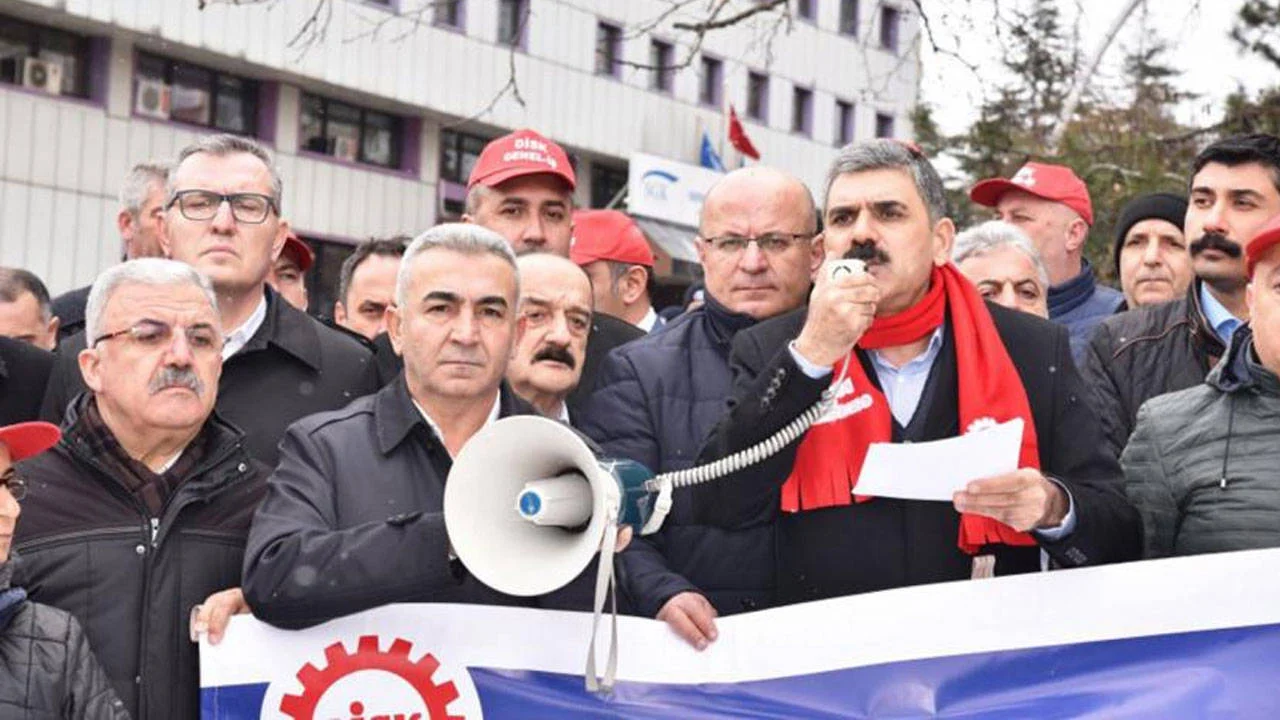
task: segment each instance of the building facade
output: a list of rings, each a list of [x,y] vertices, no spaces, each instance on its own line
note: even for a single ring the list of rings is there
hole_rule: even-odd
[[[283,213],[318,251],[313,308],[327,310],[333,298],[324,296],[351,244],[371,236],[413,234],[462,212],[465,180],[484,142],[517,127],[532,127],[563,144],[576,162],[580,206],[625,205],[629,161],[635,153],[697,166],[706,140],[730,168],[742,161],[726,142],[725,108],[732,105],[765,162],[794,172],[817,190],[836,147],[850,140],[878,136],[910,137],[908,114],[917,99],[919,81],[918,22],[904,0],[790,0],[787,15],[766,12],[698,37],[676,24],[706,20],[704,3],[689,3],[689,14],[663,14],[672,3],[648,0],[244,0],[0,0],[0,264],[27,268],[43,277],[55,293],[83,284],[120,258],[115,224],[119,184],[131,163],[170,156],[201,133],[224,131],[253,135],[272,148],[284,178]],[[654,245],[663,261],[692,259],[678,229]],[[751,8],[752,0],[733,0],[722,17]]]

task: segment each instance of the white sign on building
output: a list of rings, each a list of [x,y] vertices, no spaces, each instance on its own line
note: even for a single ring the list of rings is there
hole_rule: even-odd
[[[629,163],[628,192],[628,213],[655,219],[690,228],[697,228],[702,201],[711,187],[723,174],[705,168],[646,154],[632,154]]]

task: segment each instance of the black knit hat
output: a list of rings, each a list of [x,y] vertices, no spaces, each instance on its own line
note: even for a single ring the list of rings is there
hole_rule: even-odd
[[[1120,211],[1115,227],[1115,236],[1113,248],[1113,259],[1118,277],[1120,271],[1119,259],[1124,240],[1131,228],[1140,221],[1148,219],[1162,219],[1182,230],[1188,206],[1187,199],[1183,196],[1167,193],[1153,193],[1134,197],[1129,200]]]

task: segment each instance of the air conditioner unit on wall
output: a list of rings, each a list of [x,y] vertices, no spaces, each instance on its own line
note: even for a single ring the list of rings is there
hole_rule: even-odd
[[[171,100],[171,89],[163,81],[152,78],[139,78],[137,81],[134,110],[135,114],[153,118],[166,120],[170,118]]]
[[[56,95],[61,93],[63,69],[61,63],[30,57],[24,59],[23,64],[22,82],[23,86]]]

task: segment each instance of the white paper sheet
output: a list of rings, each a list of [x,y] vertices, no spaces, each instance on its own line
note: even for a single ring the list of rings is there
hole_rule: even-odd
[[[874,443],[870,445],[854,494],[862,495],[951,502],[953,495],[971,481],[1017,470],[1024,422],[1020,417],[994,426],[948,439],[918,443]]]

